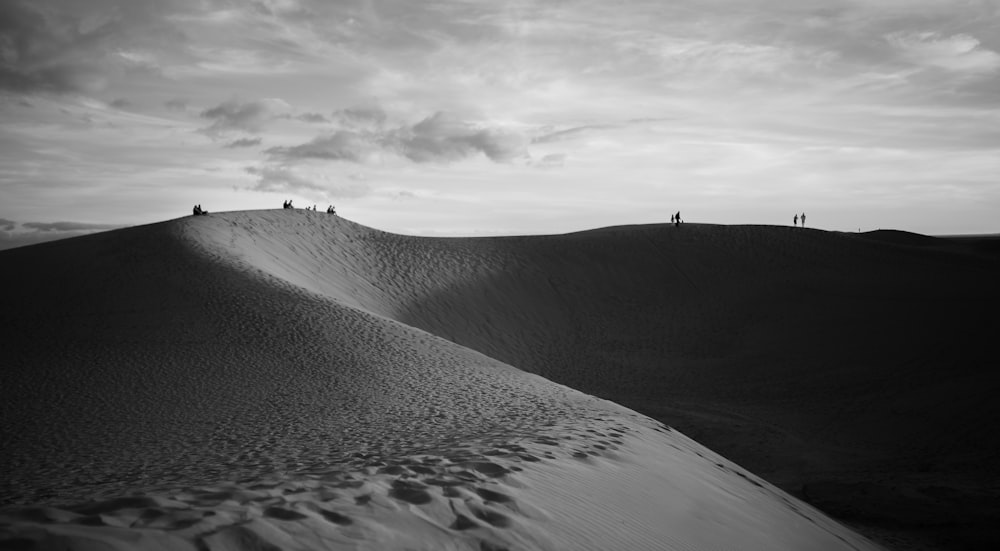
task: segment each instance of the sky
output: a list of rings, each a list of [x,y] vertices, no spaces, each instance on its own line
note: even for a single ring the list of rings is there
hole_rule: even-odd
[[[490,1],[468,0],[0,0],[0,248],[190,215],[194,203],[210,211],[278,208],[290,198],[296,207],[335,205],[339,214],[363,224],[397,233],[442,236],[560,233],[613,225],[665,222],[678,210],[686,222],[790,225],[794,214],[805,212],[811,227],[842,231],[890,228],[934,234],[1000,233],[1000,0],[602,0]]]

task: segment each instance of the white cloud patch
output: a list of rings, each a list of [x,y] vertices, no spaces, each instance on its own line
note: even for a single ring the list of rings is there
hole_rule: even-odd
[[[909,62],[919,65],[937,67],[957,72],[978,73],[990,73],[1000,69],[1000,54],[982,46],[978,39],[965,34],[946,36],[936,32],[896,32],[887,35],[886,39]]]
[[[522,136],[496,128],[464,121],[453,115],[445,112],[439,112],[408,128],[400,128],[390,136],[389,142],[398,149],[400,154],[416,162],[443,161],[456,161],[476,153],[482,153],[495,162],[508,162],[526,154],[524,140]]]
[[[200,130],[211,137],[218,137],[230,132],[239,132],[258,133],[262,131],[266,123],[286,113],[291,107],[283,100],[271,98],[252,101],[242,102],[236,99],[228,100],[216,106],[201,112],[200,117],[213,121],[209,126]]]
[[[275,147],[268,149],[265,153],[272,159],[287,161],[302,159],[315,159],[337,161],[364,162],[377,154],[381,147],[378,141],[380,137],[372,133],[361,132],[349,130],[340,130],[331,134],[318,137],[304,144],[288,147]]]
[[[180,98],[174,98],[164,102],[164,107],[166,107],[169,111],[182,112],[186,111],[188,106],[188,101]]]
[[[543,156],[539,159],[531,162],[531,166],[542,169],[559,168],[564,166],[567,155],[563,153],[551,153]]]
[[[306,112],[308,113],[302,113],[293,117],[297,120],[310,123],[329,123],[330,121],[327,117],[320,113]]]
[[[259,167],[246,167],[245,171],[256,178],[256,184],[249,188],[254,191],[269,192],[300,192],[319,193],[325,198],[359,198],[371,194],[371,189],[366,183],[352,179],[345,181],[334,180],[327,174],[310,172],[306,169],[299,169],[287,166],[275,165],[266,165]]]
[[[260,145],[262,142],[262,138],[258,137],[253,138],[242,138],[234,140],[226,144],[224,147],[229,148],[239,148],[254,147]]]
[[[64,221],[56,222],[27,222],[19,224],[14,220],[0,219],[0,250],[9,249],[41,243],[86,235],[97,232],[127,227],[127,225],[117,224],[99,224]]]
[[[439,112],[415,124],[387,129],[342,129],[330,134],[318,137],[307,143],[295,146],[270,148],[266,152],[271,159],[287,162],[292,160],[311,159],[358,162],[366,162],[385,154],[394,154],[418,163],[435,162],[447,163],[457,161],[481,153],[494,162],[507,162],[527,156],[525,139],[522,135],[482,123],[466,121],[455,115],[444,112]],[[358,119],[381,123],[382,117],[368,113]]]
[[[122,225],[112,224],[101,224],[73,222],[53,222],[49,223],[43,222],[26,222],[21,226],[31,229],[41,231],[55,231],[59,232],[76,231],[101,231],[119,228]]]
[[[334,113],[334,117],[341,125],[351,128],[379,128],[383,127],[387,120],[387,115],[385,111],[378,107],[356,107],[339,110]]]

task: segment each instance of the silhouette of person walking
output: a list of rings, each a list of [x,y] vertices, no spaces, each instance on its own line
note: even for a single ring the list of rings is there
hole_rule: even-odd
[[[805,227],[806,217],[805,213],[802,213],[800,217],[801,221],[801,226],[804,227]]]
[[[674,216],[675,226],[679,226],[682,222],[680,212],[678,211]]]
[[[796,214],[793,218],[793,225],[797,227],[799,218],[798,214]]]

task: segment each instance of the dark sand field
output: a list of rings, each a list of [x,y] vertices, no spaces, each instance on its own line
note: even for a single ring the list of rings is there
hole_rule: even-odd
[[[3,354],[0,546],[91,545],[95,548],[216,549],[414,548],[425,549],[857,549],[877,547],[806,503],[893,549],[986,549],[1000,545],[1000,479],[996,470],[1000,440],[996,339],[1000,306],[998,241],[985,237],[937,238],[892,231],[851,234],[775,226],[656,225],[607,228],[565,235],[485,238],[424,238],[388,234],[324,213],[279,210],[211,214],[1,252]]]

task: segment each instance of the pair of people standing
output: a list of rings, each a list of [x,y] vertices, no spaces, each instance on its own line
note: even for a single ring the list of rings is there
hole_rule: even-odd
[[[671,219],[670,220],[675,226],[679,226],[679,225],[682,221],[680,216],[680,212],[679,211],[675,214],[671,215]]]
[[[806,220],[806,216],[805,213],[800,214],[802,215],[796,214],[793,218],[793,224],[796,226],[800,225],[799,224],[800,219],[801,221],[801,227],[805,227]]]

